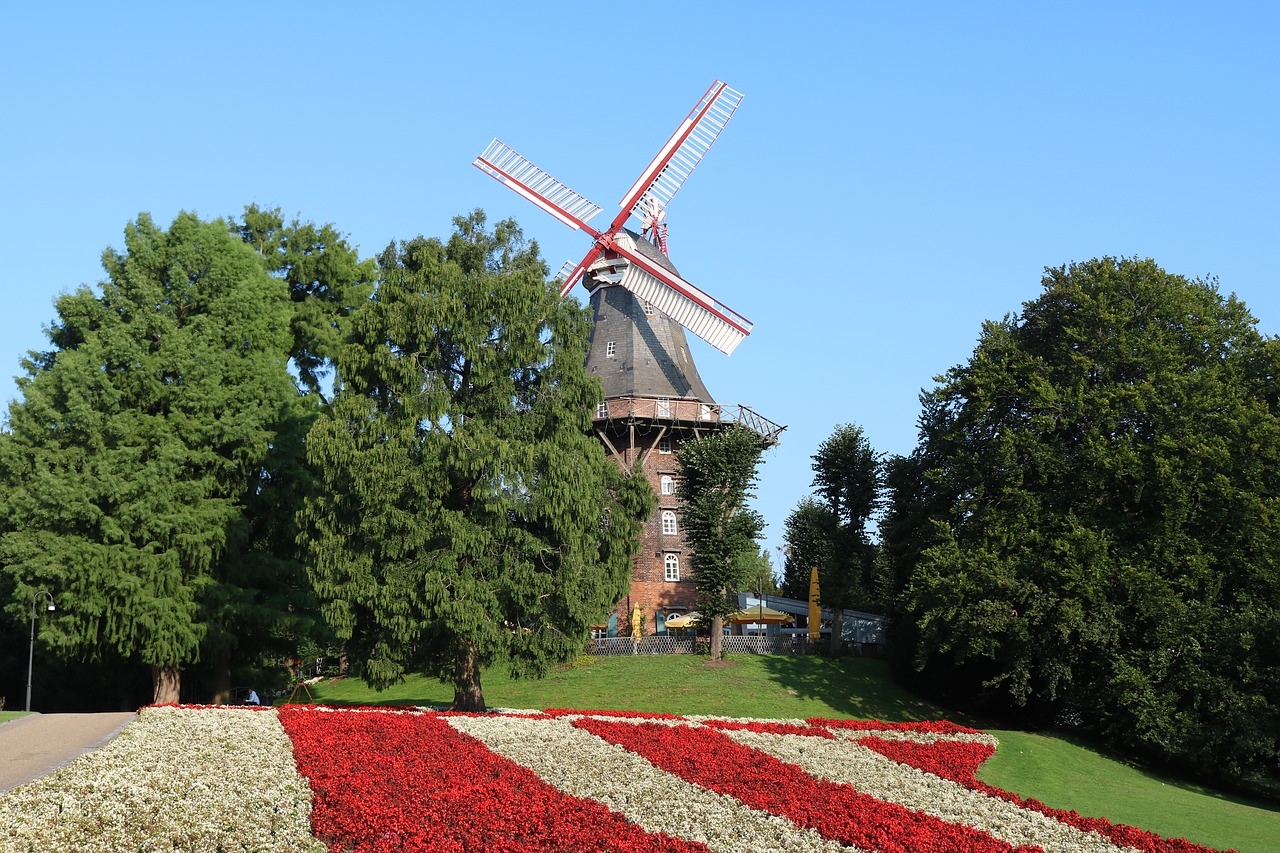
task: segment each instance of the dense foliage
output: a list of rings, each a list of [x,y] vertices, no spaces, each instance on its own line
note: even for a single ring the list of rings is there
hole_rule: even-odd
[[[759,436],[744,427],[732,425],[683,444],[678,453],[682,476],[678,486],[684,535],[692,554],[695,583],[699,598],[698,611],[711,622],[711,659],[720,659],[723,617],[739,609],[734,594],[750,581],[751,561],[743,560],[743,554],[759,554],[758,538],[763,529],[763,518],[746,504],[754,494],[758,466],[763,449]]]
[[[877,549],[870,536],[869,524],[882,501],[883,481],[882,463],[859,426],[848,424],[838,426],[812,457],[814,495],[803,498],[786,521],[784,583],[792,598],[807,599],[811,569],[818,568],[821,605],[833,610],[833,626],[842,625],[845,608],[878,609],[883,593],[876,578]],[[840,630],[831,631],[831,650],[838,651],[842,638]]]
[[[479,667],[508,660],[516,673],[539,674],[580,652],[588,629],[625,593],[641,520],[652,510],[653,496],[643,477],[624,477],[588,430],[602,389],[584,368],[589,318],[576,304],[559,298],[533,243],[526,243],[514,221],[499,222],[490,232],[480,211],[457,220],[449,242],[419,238],[388,248],[380,258],[380,278],[372,301],[354,317],[351,338],[339,357],[335,401],[309,434],[309,456],[324,484],[300,515],[314,585],[328,619],[374,686],[389,686],[411,671],[426,672],[453,681],[458,709],[484,709]]]
[[[264,209],[250,204],[233,227],[238,236],[256,252],[267,272],[286,283],[293,309],[290,325],[293,340],[290,347],[290,357],[300,388],[311,394],[320,394],[355,313],[368,301],[376,274],[376,262],[372,259],[361,260],[342,234],[331,224],[318,225],[297,220],[286,224],[279,209]]]
[[[232,235],[226,224],[180,214],[166,232],[143,214],[125,230],[125,252],[106,251],[101,296],[86,286],[59,298],[48,351],[30,354],[0,445],[0,561],[19,593],[22,617],[35,589],[51,590],[59,607],[43,636],[64,654],[84,658],[142,662],[153,668],[156,700],[177,700],[181,668],[198,660],[227,599],[263,603],[257,594],[241,595],[237,583],[275,590],[274,614],[286,614],[293,582],[277,574],[289,568],[269,556],[245,572],[257,549],[248,507],[268,500],[272,480],[287,465],[274,454],[295,445],[306,417],[288,372],[290,302],[284,284],[267,276],[255,254]],[[235,616],[241,626],[252,620],[246,611]]]
[[[1051,719],[1082,723],[1131,748],[1147,750],[1207,771],[1280,780],[1280,390],[1280,343],[1257,333],[1255,320],[1239,300],[1219,294],[1215,283],[1171,275],[1149,260],[1107,258],[1045,271],[1043,294],[1014,317],[986,324],[974,355],[924,396],[920,443],[913,455],[890,465],[893,503],[882,536],[901,590],[900,643],[929,683],[950,685],[958,697],[982,698]]]

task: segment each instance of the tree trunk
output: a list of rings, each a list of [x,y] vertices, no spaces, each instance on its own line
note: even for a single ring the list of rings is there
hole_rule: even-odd
[[[455,696],[452,710],[464,712],[482,712],[486,710],[481,683],[481,677],[476,650],[473,644],[464,641],[459,648],[456,658],[454,681],[455,687]]]
[[[231,700],[232,685],[231,681],[230,648],[225,646],[218,649],[213,667],[213,684],[214,688],[211,703],[217,705],[228,704]]]
[[[339,677],[345,677],[348,673],[349,663],[349,659],[345,644],[340,647],[338,654],[338,659]]]
[[[723,615],[714,615],[711,620],[710,653],[710,658],[712,662],[719,661],[723,658],[723,629],[724,619]]]
[[[176,704],[180,702],[180,683],[181,671],[177,666],[163,667],[151,666],[153,686],[153,704]]]
[[[831,633],[829,649],[832,656],[838,656],[842,654],[843,650],[843,608],[837,607],[833,607],[832,629]]]

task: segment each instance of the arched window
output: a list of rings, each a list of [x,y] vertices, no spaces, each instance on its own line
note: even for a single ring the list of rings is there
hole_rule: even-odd
[[[673,535],[677,534],[677,520],[676,513],[671,510],[664,510],[661,515],[662,531],[663,535]]]
[[[675,493],[674,484],[674,479],[669,475],[662,475],[660,479],[661,493],[663,495],[672,495]]]
[[[677,554],[671,553],[666,553],[664,560],[664,576],[666,581],[680,581],[680,575],[679,558]]]

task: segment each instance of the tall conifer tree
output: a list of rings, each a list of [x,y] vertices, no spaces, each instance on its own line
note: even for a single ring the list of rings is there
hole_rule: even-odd
[[[356,316],[351,340],[338,359],[338,387],[332,407],[310,432],[309,453],[325,485],[300,516],[311,552],[310,570],[327,618],[363,666],[365,680],[377,687],[389,686],[414,670],[454,682],[457,710],[483,710],[481,667],[506,660],[516,674],[539,674],[581,652],[588,628],[625,593],[640,526],[655,500],[644,477],[624,477],[588,430],[603,391],[584,368],[588,318],[580,307],[559,297],[536,250],[510,219],[487,231],[482,211],[455,219],[456,231],[447,243],[421,237],[387,249],[380,258],[381,278],[371,303]]]
[[[185,212],[164,232],[145,213],[126,229],[124,252],[105,251],[101,296],[85,286],[58,299],[49,352],[31,353],[19,382],[21,399],[10,405],[8,432],[0,446],[0,506],[6,523],[0,539],[0,561],[22,589],[46,588],[57,594],[58,617],[47,621],[47,640],[71,654],[132,659],[152,667],[156,702],[177,701],[182,667],[196,661],[208,627],[202,598],[217,582],[216,567],[230,545],[243,535],[245,497],[259,490],[262,466],[297,395],[287,369],[290,309],[286,285],[266,275],[257,257],[220,222],[206,223]]]

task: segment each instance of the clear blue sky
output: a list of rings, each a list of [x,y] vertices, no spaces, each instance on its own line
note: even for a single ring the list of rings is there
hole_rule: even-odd
[[[1213,276],[1247,303],[1268,335],[1280,331],[1280,3],[1176,2],[949,3],[758,3],[670,4],[394,3],[9,4],[0,61],[2,310],[0,315],[0,400],[9,401],[24,351],[42,348],[57,294],[101,279],[100,255],[142,210],[165,226],[184,208],[208,218],[238,214],[250,201],[338,227],[368,256],[395,239],[448,234],[453,216],[481,206],[493,219],[514,216],[539,243],[552,270],[584,253],[588,243],[469,165],[495,135],[612,214],[621,195],[714,78],[746,94],[742,107],[669,211],[671,255],[683,275],[755,322],[755,332],[728,358],[694,339],[694,358],[718,402],[747,405],[790,428],[762,466],[759,501],[770,549],[781,543],[785,516],[809,489],[811,455],[838,423],[859,423],[878,452],[905,455],[915,446],[920,390],[971,354],[983,320],[999,318],[1039,295],[1041,268],[1104,255],[1153,257],[1170,272]]]

